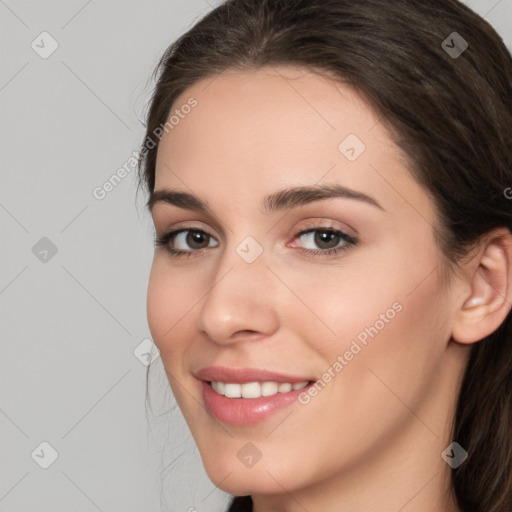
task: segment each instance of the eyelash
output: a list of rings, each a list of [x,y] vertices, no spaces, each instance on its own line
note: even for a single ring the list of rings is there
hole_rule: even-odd
[[[314,226],[296,233],[294,239],[308,233],[317,231],[336,235],[347,243],[343,246],[336,248],[321,250],[316,250],[297,248],[299,252],[308,254],[314,257],[319,256],[326,256],[340,253],[358,244],[357,239],[335,228],[326,226]],[[155,246],[160,247],[164,247],[171,257],[176,258],[184,256],[190,257],[192,254],[205,252],[207,248],[186,251],[174,249],[170,247],[169,242],[177,235],[182,232],[187,232],[187,231],[205,234],[207,237],[214,238],[207,233],[199,229],[189,228],[184,228],[171,231],[155,238]]]

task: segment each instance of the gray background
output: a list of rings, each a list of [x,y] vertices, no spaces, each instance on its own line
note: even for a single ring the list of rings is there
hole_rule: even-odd
[[[190,0],[115,1],[111,0],[42,1],[0,0],[0,150],[0,227],[2,235],[0,276],[1,338],[0,377],[0,512],[124,511],[224,511],[229,497],[209,481],[187,428],[170,392],[158,356],[152,364],[149,392],[153,409],[147,420],[145,406],[148,330],[146,315],[146,291],[152,256],[152,222],[143,209],[144,195],[135,198],[136,169],[127,165],[130,173],[100,201],[92,192],[104,183],[137,151],[144,132],[141,122],[150,90],[150,75],[165,47],[220,1]],[[512,45],[512,0],[475,0],[465,2],[494,26],[511,49]],[[43,59],[53,44],[46,32],[59,44],[56,52]]]

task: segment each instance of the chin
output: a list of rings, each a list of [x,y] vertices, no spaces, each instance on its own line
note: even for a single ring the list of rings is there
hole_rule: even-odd
[[[258,475],[248,473],[243,475],[238,472],[234,472],[226,478],[226,474],[219,474],[214,471],[213,479],[207,471],[207,473],[211,481],[220,489],[227,493],[239,496],[258,494],[266,495],[279,494],[283,492],[283,488],[266,473]],[[278,479],[281,483],[282,478]],[[288,489],[285,483],[284,487]]]
[[[227,456],[220,460],[216,459],[203,461],[204,467],[207,474],[212,483],[225,492],[231,494],[239,496],[254,494],[261,494],[270,495],[283,493],[283,487],[291,491],[298,483],[298,475],[291,469],[290,473],[278,463],[274,465],[271,460],[264,463],[263,458],[251,467],[245,467],[243,463],[239,461],[235,453],[233,462],[231,456]]]

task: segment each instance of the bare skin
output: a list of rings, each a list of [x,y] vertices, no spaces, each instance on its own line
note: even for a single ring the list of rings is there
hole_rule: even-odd
[[[170,229],[187,228],[205,233],[202,244],[191,245],[184,233],[170,243],[176,250],[195,251],[191,256],[171,257],[164,247],[156,247],[148,291],[148,322],[177,401],[196,442],[208,476],[221,490],[238,495],[252,494],[255,512],[426,512],[459,512],[451,491],[451,468],[440,455],[452,441],[450,431],[460,384],[472,345],[495,330],[510,312],[512,251],[509,237],[504,242],[492,233],[475,251],[446,287],[441,282],[442,257],[434,239],[435,207],[425,190],[412,179],[397,148],[378,117],[352,88],[299,68],[282,66],[251,71],[227,71],[194,84],[176,100],[173,110],[194,97],[198,105],[161,139],[158,153],[155,190],[173,189],[194,194],[210,206],[206,214],[158,201],[152,211],[157,237]],[[320,380],[364,329],[374,325],[397,302],[402,307],[356,355],[306,404],[298,402],[256,425],[236,426],[218,423],[204,407],[199,382],[192,373],[207,365],[262,368],[294,375],[313,375]],[[282,211],[263,213],[263,197],[287,187],[340,184],[373,197],[381,207],[351,198],[323,199]],[[351,133],[366,145],[364,151],[352,162],[338,146]],[[235,249],[250,235],[264,251],[250,264]],[[241,463],[236,453],[250,440],[262,454],[261,459],[250,468]],[[358,239],[351,247],[341,237],[325,243],[314,234],[331,227]],[[347,247],[336,254],[308,255],[307,250],[322,252],[329,247]],[[314,228],[319,230],[297,237],[300,231]]]

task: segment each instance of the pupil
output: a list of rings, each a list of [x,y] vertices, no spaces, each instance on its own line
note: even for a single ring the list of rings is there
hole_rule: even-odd
[[[316,243],[321,246],[322,243],[327,243],[337,236],[334,232],[319,232],[318,235],[318,240],[316,240]],[[330,245],[332,246],[336,246],[336,243],[332,244]]]
[[[191,242],[193,242],[189,244],[193,246],[193,243],[196,243],[201,244],[201,239],[204,238],[204,233],[197,232],[191,231],[189,234],[190,239],[191,237]]]

